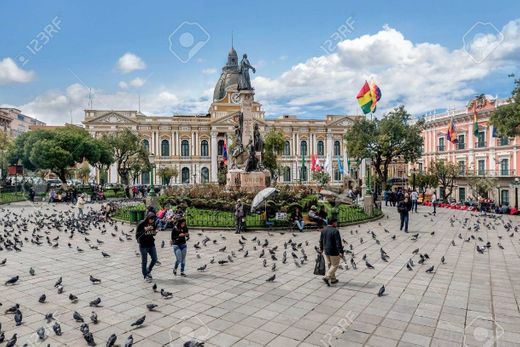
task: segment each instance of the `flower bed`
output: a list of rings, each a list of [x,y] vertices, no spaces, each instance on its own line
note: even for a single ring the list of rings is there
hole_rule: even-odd
[[[14,202],[27,200],[27,195],[23,192],[4,192],[0,193],[0,204],[2,204]]]

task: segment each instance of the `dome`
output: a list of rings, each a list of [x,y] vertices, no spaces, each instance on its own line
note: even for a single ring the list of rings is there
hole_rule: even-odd
[[[238,62],[238,58],[237,53],[232,46],[229,52],[226,65],[222,68],[222,72],[220,77],[215,86],[213,100],[215,101],[220,100],[225,97],[226,91],[230,88],[237,89],[239,73]]]

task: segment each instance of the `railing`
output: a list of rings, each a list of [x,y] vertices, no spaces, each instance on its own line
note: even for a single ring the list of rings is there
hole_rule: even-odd
[[[465,143],[457,143],[457,150],[464,150],[465,148]]]
[[[459,176],[468,176],[472,177],[476,176],[489,177],[515,177],[517,171],[509,169],[490,170],[479,169],[475,170],[466,170],[462,175],[459,171]]]
[[[445,150],[445,146],[443,145],[441,146],[437,146],[437,151],[440,152],[444,152]]]
[[[482,148],[486,147],[486,142],[484,141],[478,141],[476,142],[475,143],[475,148]]]

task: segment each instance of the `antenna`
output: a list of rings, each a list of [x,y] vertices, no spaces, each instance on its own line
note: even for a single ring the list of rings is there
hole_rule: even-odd
[[[232,30],[231,37],[231,45],[233,49],[234,47],[234,41],[233,32]]]
[[[140,94],[138,94],[138,108],[139,114],[141,111],[141,105],[140,98]]]
[[[92,110],[93,99],[92,92],[92,88],[89,88],[89,109]]]

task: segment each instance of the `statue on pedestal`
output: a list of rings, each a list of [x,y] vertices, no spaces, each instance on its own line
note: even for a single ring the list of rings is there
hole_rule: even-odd
[[[255,123],[254,126],[254,143],[255,151],[258,152],[263,152],[263,149],[264,145],[263,140],[261,136],[258,123]]]
[[[258,160],[256,157],[256,153],[255,148],[251,139],[250,140],[248,146],[247,145],[249,155],[245,166],[245,171],[248,172],[256,171],[258,166]]]
[[[240,63],[239,73],[238,84],[238,90],[253,90],[250,79],[249,70],[250,69],[255,73],[256,73],[256,69],[252,66],[247,58],[247,54],[244,54],[242,59]]]
[[[232,156],[236,157],[242,153],[244,149],[243,146],[243,127],[244,117],[242,112],[240,112],[234,117],[238,124],[234,126],[234,130],[236,139],[236,144],[233,151]]]

